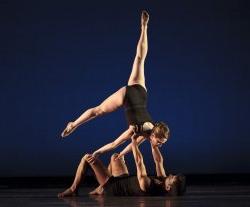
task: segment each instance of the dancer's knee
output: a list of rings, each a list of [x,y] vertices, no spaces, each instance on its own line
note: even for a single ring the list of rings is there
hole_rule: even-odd
[[[93,109],[93,114],[96,116],[100,116],[106,113],[105,112],[105,111],[101,105],[98,106],[94,108]]]
[[[115,154],[112,154],[110,162],[111,161],[112,162],[113,161],[117,158],[119,154],[117,153],[113,153]]]

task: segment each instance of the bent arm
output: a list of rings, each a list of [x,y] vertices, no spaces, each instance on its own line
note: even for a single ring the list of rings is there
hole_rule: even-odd
[[[96,155],[104,153],[110,151],[114,149],[125,142],[126,141],[132,136],[133,132],[132,128],[129,128],[129,129],[122,133],[117,139],[112,142],[105,145],[94,152],[93,155]]]
[[[157,146],[155,147],[151,145],[152,153],[155,164],[157,176],[162,177],[166,177],[166,175],[163,163],[163,158],[161,153],[158,147]]]

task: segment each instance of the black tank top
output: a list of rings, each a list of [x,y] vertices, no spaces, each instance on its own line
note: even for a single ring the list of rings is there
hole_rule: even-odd
[[[146,122],[152,122],[151,116],[150,115],[147,110],[147,93],[145,88],[139,84],[133,84],[135,85],[126,86],[126,92],[124,102],[125,113],[127,121],[129,125],[140,125]]]
[[[132,176],[114,177],[112,176],[104,186],[105,195],[116,196],[157,196],[164,195],[167,193],[166,192],[162,186],[158,184],[156,184],[154,178],[150,178],[151,180],[150,185],[146,190],[146,192],[142,191],[139,184],[137,176]]]

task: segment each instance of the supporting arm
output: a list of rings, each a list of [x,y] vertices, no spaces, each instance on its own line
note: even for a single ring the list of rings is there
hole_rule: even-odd
[[[156,146],[152,146],[151,144],[152,153],[155,164],[157,176],[162,177],[166,177],[166,175],[163,163],[163,158],[161,153],[158,147]]]
[[[127,154],[132,151],[132,143],[131,143],[127,145],[119,154],[117,158],[117,159],[121,157],[126,155]],[[146,140],[146,138],[142,136],[139,136],[136,140],[138,146]]]
[[[143,157],[138,147],[137,141],[136,140],[136,136],[138,135],[134,134],[131,139],[132,139],[131,145],[132,143],[132,148],[134,159],[136,164],[137,172],[137,176],[139,180],[144,176],[147,176],[147,174],[143,159]]]

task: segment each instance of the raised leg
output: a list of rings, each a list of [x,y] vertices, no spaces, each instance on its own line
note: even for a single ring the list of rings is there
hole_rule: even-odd
[[[58,197],[63,198],[61,197],[75,196],[77,195],[78,189],[81,182],[85,175],[87,166],[90,165],[96,176],[98,182],[101,186],[105,184],[111,175],[110,174],[108,170],[103,164],[100,160],[89,154],[86,154],[81,160],[80,164],[78,166],[74,180],[71,186],[63,192],[58,194]]]
[[[78,126],[99,116],[103,115],[107,113],[110,113],[114,111],[123,105],[126,89],[127,88],[123,87],[121,88],[106,99],[99,105],[95,107],[91,108],[87,110],[78,118],[73,122],[69,122],[67,126],[64,130],[61,135],[63,137],[65,137],[72,133]]]
[[[143,11],[141,17],[141,31],[140,38],[137,45],[136,55],[134,61],[131,73],[128,81],[128,85],[139,84],[145,87],[145,83],[144,66],[145,61],[148,49],[147,30],[147,26],[149,19],[149,14],[145,11]]]

